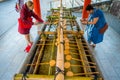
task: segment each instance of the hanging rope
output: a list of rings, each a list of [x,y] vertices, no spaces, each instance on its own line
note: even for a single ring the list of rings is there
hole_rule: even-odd
[[[25,78],[28,78],[26,71],[24,74],[23,72],[22,80],[28,80]]]
[[[57,75],[60,73],[62,73],[64,76],[64,71],[62,70],[58,67],[56,67],[56,71],[54,80],[55,80]]]

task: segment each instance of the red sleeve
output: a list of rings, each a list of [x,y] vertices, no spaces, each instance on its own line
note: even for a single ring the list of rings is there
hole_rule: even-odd
[[[34,23],[33,22],[28,20],[29,17],[27,17],[26,10],[24,9],[22,9],[20,13],[20,16],[24,23],[27,24],[33,25]]]
[[[32,11],[32,16],[38,21],[42,23],[45,22],[40,18],[33,12]]]

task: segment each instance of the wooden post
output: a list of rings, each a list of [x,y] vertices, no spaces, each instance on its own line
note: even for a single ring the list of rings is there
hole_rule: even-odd
[[[88,14],[89,15],[86,10],[87,5],[91,3],[91,0],[84,0],[84,4],[82,14],[82,19],[84,19],[88,18]]]
[[[74,6],[74,0],[72,0],[72,9]]]
[[[52,9],[52,1],[50,1],[50,9]]]
[[[33,0],[34,6],[34,10],[37,15],[41,18],[41,9],[40,4],[40,0]]]
[[[40,18],[42,18],[41,15],[41,9],[40,4],[40,0],[33,0],[34,6],[34,11],[36,15]],[[36,26],[38,27],[37,28],[38,34],[41,34],[40,28],[41,30],[41,24]]]

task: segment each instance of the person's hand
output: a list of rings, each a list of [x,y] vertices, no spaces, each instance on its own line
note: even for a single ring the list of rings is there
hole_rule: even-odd
[[[85,20],[81,19],[79,20],[82,22]]]
[[[35,20],[34,25],[38,25],[40,23],[36,21]]]
[[[81,23],[85,25],[89,22],[86,21],[82,21]]]
[[[88,20],[86,19],[80,19],[81,22],[86,21]]]
[[[43,22],[43,24],[49,24],[49,22]]]

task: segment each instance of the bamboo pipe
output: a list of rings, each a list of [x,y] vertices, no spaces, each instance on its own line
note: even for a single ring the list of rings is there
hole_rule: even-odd
[[[58,29],[57,33],[58,31],[58,43],[62,43],[60,44],[58,44],[57,47],[57,54],[56,63],[56,67],[60,69],[62,71],[64,71],[64,54],[63,49],[64,51],[63,47],[63,43],[62,45],[63,41],[63,33],[62,26],[63,28],[62,23],[63,20],[62,19],[63,14],[62,16],[63,13],[62,0],[60,0],[60,18],[59,25],[57,31]],[[55,80],[64,80],[64,75],[61,71],[60,73],[56,68],[57,75],[55,76]]]
[[[86,56],[89,57],[87,56],[92,57],[92,55],[81,54],[77,53],[71,52],[69,53],[76,55],[81,55]]]
[[[66,69],[72,67],[85,67],[88,68],[86,67],[91,68],[96,68],[96,66],[92,66],[80,65],[74,65],[69,62],[65,62],[65,64],[64,64]]]
[[[90,72],[86,73],[77,73],[73,75],[75,76],[86,75],[98,74],[100,73],[98,72]]]
[[[58,44],[57,47],[57,53],[56,66],[59,67],[63,72],[64,70],[64,59],[63,48],[63,44]],[[63,36],[62,31],[59,27],[58,32],[58,43],[63,42],[62,34]],[[60,73],[57,74],[59,75],[56,75],[55,80],[64,80],[64,73],[63,75],[60,71]],[[60,30],[61,30],[61,31],[60,32]]]
[[[75,41],[76,41],[76,45],[77,43],[79,53],[82,53],[80,52],[84,50],[80,48],[83,48],[81,47],[80,46],[79,41],[78,40],[76,36],[76,35],[73,34],[73,36],[75,36],[74,42]],[[82,65],[87,65],[89,63],[85,64],[87,63],[84,61],[84,56],[80,55],[80,57]],[[84,72],[85,72],[86,74],[88,69],[85,67],[83,67]],[[72,28],[73,24],[71,22],[71,28],[73,31],[73,26]],[[70,57],[71,59],[73,58],[71,57]],[[86,76],[88,76],[87,74]],[[69,60],[69,57],[68,58]]]
[[[82,65],[86,65],[86,62],[89,63],[87,62],[89,61],[84,61],[84,56],[80,55],[80,57]],[[81,47],[80,46],[77,38],[75,37],[77,43],[78,49],[83,48]],[[84,72],[87,73],[87,71],[86,67],[83,67]],[[79,50],[79,55],[81,52],[85,52],[82,50],[83,49]],[[88,76],[87,74],[86,76]]]
[[[52,40],[41,40],[44,41],[54,41]],[[40,39],[39,41],[41,41]]]
[[[38,56],[38,58],[36,62],[38,64],[40,63],[40,58],[42,57],[40,57],[43,51],[44,47],[45,46],[42,46]],[[37,72],[38,68],[38,66],[39,65],[36,65],[34,70],[33,73],[34,74]],[[45,44],[45,41],[42,43]]]
[[[73,67],[77,67],[75,66],[80,67],[85,67],[92,68],[96,68],[96,66],[89,66],[77,65],[70,65]]]
[[[35,44],[38,46],[42,45],[46,45],[50,46],[54,44]]]
[[[99,74],[99,72],[94,72],[82,73],[75,73],[75,74],[71,71],[69,71],[65,74],[68,76],[77,76],[86,75]]]
[[[31,64],[26,64],[26,66],[30,66],[41,65],[48,65],[48,63],[51,67],[56,65],[54,64],[56,63],[55,60],[50,60],[50,62],[39,63]]]
[[[74,60],[82,62],[86,62],[90,64],[96,65],[97,64],[93,62],[89,62],[87,61],[74,58],[73,59],[71,55],[67,55],[66,58],[66,60],[71,61],[69,60]]]
[[[48,65],[50,63],[47,62],[45,63],[41,63],[35,64],[31,63],[33,64],[26,64],[26,66],[30,66],[41,65]]]
[[[46,38],[48,37],[45,37],[43,41],[43,44],[39,53],[38,56],[36,63],[39,64],[40,63],[41,55],[44,53],[42,53],[44,49],[45,46],[43,45],[45,44],[47,39]],[[34,71],[33,69],[33,74],[35,74],[37,72],[39,65],[36,65]],[[51,24],[48,29],[49,32],[51,26]],[[41,34],[41,36],[42,36],[42,35]]]
[[[52,45],[53,43],[52,48],[51,55],[50,59],[53,59],[53,57],[55,46],[55,35],[54,38]],[[51,75],[51,73],[52,67],[51,69],[52,65],[50,65],[49,70],[48,76],[49,75]],[[55,62],[53,61],[50,63],[53,64]]]

